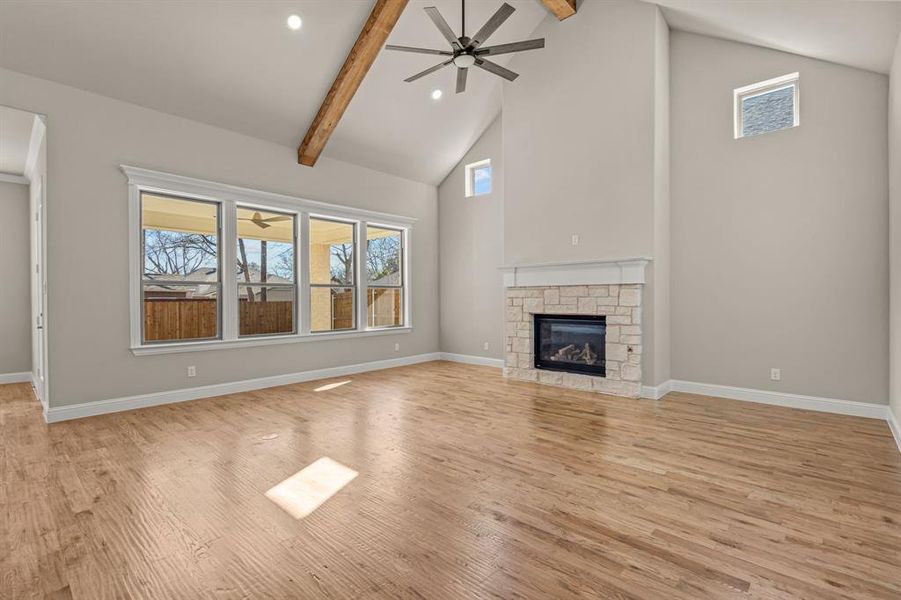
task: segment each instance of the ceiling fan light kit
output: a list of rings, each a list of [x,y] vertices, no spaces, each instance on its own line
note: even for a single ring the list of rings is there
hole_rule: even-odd
[[[456,93],[465,92],[468,69],[474,66],[510,81],[516,80],[518,74],[487,59],[485,57],[543,48],[546,41],[542,38],[504,44],[491,47],[480,47],[512,14],[516,10],[507,3],[503,4],[471,39],[465,35],[465,0],[461,0],[462,8],[462,24],[460,37],[456,37],[448,24],[436,7],[426,7],[424,10],[450,45],[451,51],[386,44],[385,49],[389,50],[450,57],[436,65],[405,79],[408,83],[417,80],[452,64],[457,68]]]

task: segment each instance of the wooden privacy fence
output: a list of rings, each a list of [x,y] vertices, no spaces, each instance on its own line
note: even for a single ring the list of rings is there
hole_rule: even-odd
[[[200,298],[146,298],[144,302],[144,341],[159,341],[217,337],[217,304],[214,299]]]
[[[217,337],[217,300],[208,298],[146,298],[144,302],[144,339],[149,342]],[[239,302],[239,330],[241,335],[260,335],[292,332],[294,328],[294,309],[292,301],[257,301],[251,302],[242,297]],[[371,326],[389,326],[401,324],[401,293],[391,289],[377,288],[369,290],[369,318]],[[353,327],[353,291],[335,293],[332,298],[332,329],[348,329]]]
[[[144,304],[144,340],[151,341],[177,340],[216,337],[218,317],[216,300],[207,298],[146,298]],[[242,298],[239,303],[239,330],[242,335],[256,335],[291,332],[294,328],[293,301],[284,301],[250,302]]]
[[[241,298],[239,305],[239,331],[241,335],[259,335],[279,333],[291,333],[294,329],[293,323],[294,319],[294,303],[290,301],[257,301],[251,302]]]
[[[378,327],[396,326],[401,324],[401,291],[396,288],[369,288],[368,311],[369,326]],[[347,329],[353,327],[353,299],[354,295],[352,291],[334,293],[332,299],[333,306],[332,317],[333,329]]]

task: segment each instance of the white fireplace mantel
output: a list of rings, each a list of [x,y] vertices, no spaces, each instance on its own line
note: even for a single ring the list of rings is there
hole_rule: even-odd
[[[567,285],[601,285],[624,284],[644,284],[646,267],[653,260],[648,257],[627,258],[533,264],[513,265],[501,267],[504,287],[521,287]]]

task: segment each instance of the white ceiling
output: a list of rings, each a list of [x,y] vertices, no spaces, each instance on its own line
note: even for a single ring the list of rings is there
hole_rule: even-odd
[[[901,2],[893,1],[833,0],[650,0],[662,7],[664,15],[671,28],[762,46],[878,72],[888,74],[901,25]]]
[[[35,116],[31,113],[6,107],[0,106],[0,174],[9,174],[19,176],[24,175],[30,144],[31,137]]]
[[[55,1],[42,0],[0,1],[0,66],[279,143],[294,152],[370,11],[373,0],[273,0],[217,2],[186,0],[180,2],[87,0]],[[453,94],[454,73],[451,67],[408,85],[401,80],[439,61],[433,56],[382,52],[358,91],[323,154],[424,182],[437,183],[447,174],[500,110],[500,79],[472,68],[466,94]],[[658,0],[671,27],[761,45],[882,72],[887,72],[901,19],[901,3],[816,0]],[[456,32],[460,28],[459,0],[412,0],[389,39],[389,43],[444,48],[445,42],[421,8],[436,5]],[[529,38],[542,19],[552,19],[538,0],[507,0],[518,9],[490,40],[490,45]],[[502,0],[467,0],[467,31],[474,32],[496,9]],[[305,25],[294,33],[284,25],[288,14],[301,14]],[[428,96],[435,87],[445,91],[437,103]]]
[[[182,2],[83,0],[64,1],[0,1],[0,66],[73,86],[296,148],[369,14],[373,0],[274,0],[219,2],[188,0]],[[323,154],[421,181],[436,183],[452,168],[500,108],[494,77],[481,73],[471,74],[467,94],[454,98],[451,68],[408,85],[402,79],[437,62],[436,57],[383,52],[372,68]],[[460,25],[458,0],[412,0],[390,38],[392,43],[443,48],[446,43],[421,8],[435,4],[456,31]],[[508,0],[518,9],[490,41],[500,43],[525,38],[547,13],[537,0]],[[468,30],[473,31],[500,6],[501,0],[468,0],[467,9]],[[305,21],[300,31],[293,32],[285,26],[286,17],[295,12]],[[446,92],[441,102],[432,102],[428,92],[439,86]]]

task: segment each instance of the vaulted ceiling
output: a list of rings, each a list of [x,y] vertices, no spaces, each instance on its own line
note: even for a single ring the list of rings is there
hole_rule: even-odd
[[[881,73],[888,73],[901,25],[901,1],[839,0],[651,0],[662,7],[665,18],[671,28],[780,50]]]
[[[374,0],[260,0],[252,2],[85,1],[6,0],[0,3],[0,66],[282,144],[293,154],[369,14]],[[324,155],[417,180],[438,184],[499,112],[501,80],[472,68],[465,94],[453,94],[454,72],[449,68],[409,84],[402,79],[439,61],[427,55],[381,52],[357,92],[324,151]],[[672,27],[747,42],[883,72],[887,71],[901,19],[901,2],[809,0],[656,0]],[[411,0],[387,41],[394,44],[443,48],[447,44],[422,9],[436,5],[456,32],[460,28],[460,0]],[[506,0],[518,9],[490,40],[493,44],[526,39],[543,19],[554,19],[538,0]],[[466,14],[468,32],[474,31],[496,10],[502,0],[468,0]],[[284,25],[288,14],[300,14],[304,26],[294,33]],[[438,102],[429,97],[435,88],[444,91]],[[510,61],[510,55],[496,58],[502,65]]]
[[[24,176],[31,140],[35,117],[32,113],[0,106],[0,175]]]
[[[372,8],[372,0],[316,0],[233,2],[82,1],[80,2],[0,2],[0,66],[271,141],[291,148],[292,156]],[[466,93],[455,97],[450,68],[407,85],[402,79],[437,62],[435,57],[381,52],[324,151],[324,155],[425,182],[439,183],[500,110],[498,79],[483,72],[472,73]],[[442,48],[447,44],[421,8],[436,5],[456,31],[460,26],[459,0],[411,0],[388,42]],[[552,18],[537,0],[506,0],[518,9],[490,41],[500,43],[524,39],[545,17]],[[474,31],[501,5],[501,0],[467,2],[467,30]],[[301,30],[289,31],[285,23],[291,13],[303,17]],[[429,93],[438,87],[445,92],[440,101],[432,101]]]

